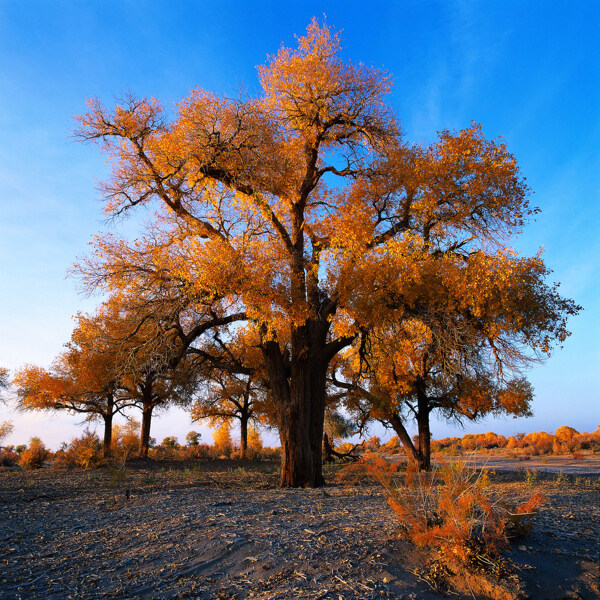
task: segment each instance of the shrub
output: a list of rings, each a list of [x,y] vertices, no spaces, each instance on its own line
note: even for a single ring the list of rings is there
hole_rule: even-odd
[[[356,470],[361,468],[379,481],[383,488],[390,506],[398,518],[404,536],[414,544],[435,551],[435,559],[429,566],[439,573],[454,574],[464,572],[492,573],[496,576],[508,571],[507,563],[501,557],[501,552],[507,548],[510,537],[519,533],[518,526],[527,529],[535,512],[546,501],[543,496],[536,494],[523,503],[516,506],[508,506],[495,501],[489,490],[489,481],[486,471],[477,472],[467,467],[464,462],[444,463],[438,468],[430,472],[418,472],[415,466],[407,465],[403,484],[398,478],[396,467],[370,454],[358,465],[349,468]]]
[[[95,432],[91,432],[87,429],[80,438],[74,438],[67,447],[56,455],[55,466],[60,467],[77,467],[85,469],[98,466],[103,463],[102,450],[102,442]]]
[[[113,428],[111,450],[113,455],[124,461],[131,456],[137,453],[139,448],[139,435],[140,423],[135,420],[130,420],[124,425],[115,425]]]
[[[5,467],[12,467],[18,463],[19,457],[13,446],[8,446],[0,449],[0,466]]]
[[[383,454],[390,455],[398,454],[402,452],[402,447],[399,440],[398,436],[393,436],[390,440],[380,447],[380,450]]]
[[[50,452],[43,443],[39,437],[32,437],[30,440],[29,447],[20,454],[19,460],[19,464],[27,468],[41,468],[50,456]]]
[[[218,453],[219,457],[223,456],[227,459],[233,450],[233,445],[231,437],[231,427],[229,421],[224,421],[215,431],[213,434],[213,440],[216,452]]]

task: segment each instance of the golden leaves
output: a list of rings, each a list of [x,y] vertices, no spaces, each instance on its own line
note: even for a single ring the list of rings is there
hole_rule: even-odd
[[[498,357],[519,362],[528,351],[545,352],[568,335],[565,318],[579,308],[545,284],[547,272],[540,257],[520,259],[505,248],[508,237],[520,229],[531,212],[527,200],[529,191],[514,159],[502,141],[486,139],[476,122],[459,132],[442,131],[434,143],[426,147],[403,142],[395,116],[383,101],[391,82],[386,73],[342,60],[339,33],[314,19],[294,49],[283,47],[257,70],[264,94],[257,98],[227,98],[196,88],[178,104],[176,116],[168,123],[158,100],[126,97],[110,112],[95,99],[80,121],[80,137],[103,142],[113,161],[113,177],[105,187],[107,211],[112,215],[158,198],[161,207],[154,224],[137,243],[106,237],[96,241],[96,254],[81,266],[87,283],[124,294],[179,294],[196,308],[240,311],[274,338],[289,339],[290,331],[313,318],[329,324],[332,337],[351,337],[364,330],[391,327],[395,321],[407,327],[397,342],[408,362],[395,366],[418,373],[419,351],[432,340],[446,344],[455,333],[463,343],[485,337]]]

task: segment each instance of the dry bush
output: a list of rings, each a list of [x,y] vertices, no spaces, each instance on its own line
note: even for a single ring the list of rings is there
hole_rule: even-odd
[[[19,454],[14,450],[13,446],[8,446],[0,449],[0,467],[13,467],[18,463],[19,459]]]
[[[113,456],[123,462],[128,458],[136,454],[139,449],[139,435],[140,423],[135,420],[129,420],[123,425],[114,425],[112,434],[111,452]]]
[[[74,438],[67,447],[66,449],[56,454],[54,466],[71,468],[76,467],[86,469],[99,466],[103,463],[102,448],[102,442],[95,432],[91,432],[87,429],[80,438]]]
[[[485,470],[477,472],[467,467],[464,462],[445,463],[430,472],[419,472],[415,466],[408,465],[402,482],[397,467],[374,455],[367,455],[359,464],[347,467],[346,472],[366,473],[375,478],[383,487],[389,504],[399,520],[403,536],[418,546],[428,548],[434,552],[433,558],[428,567],[428,581],[436,583],[458,573],[480,573],[500,577],[510,572],[509,564],[501,557],[502,551],[508,548],[509,539],[518,534],[523,535],[531,528],[533,516],[546,499],[537,493],[525,502],[515,506],[509,506],[496,500],[490,490],[489,480]]]
[[[0,466],[10,467],[16,464],[18,460],[18,454],[14,451],[12,446],[0,448]],[[13,424],[9,421],[0,422],[0,442],[11,434],[14,429]]]
[[[31,437],[28,448],[21,453],[19,457],[19,464],[24,467],[33,469],[36,468],[41,468],[51,455],[50,451],[44,445],[40,438],[36,437]]]
[[[380,447],[379,451],[383,454],[387,455],[391,455],[398,454],[402,453],[402,446],[398,437],[394,436]]]

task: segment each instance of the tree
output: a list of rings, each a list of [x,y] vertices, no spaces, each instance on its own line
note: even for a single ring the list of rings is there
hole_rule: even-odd
[[[213,443],[216,450],[222,454],[228,455],[232,452],[231,425],[227,420],[221,422],[220,426],[216,428],[213,434]]]
[[[553,345],[566,339],[565,319],[580,309],[572,301],[561,298],[556,287],[543,283],[548,273],[540,257],[519,258],[503,249],[495,252],[472,249],[466,254],[439,256],[435,261],[435,271],[427,274],[427,290],[419,292],[417,304],[407,306],[406,297],[413,285],[422,286],[423,270],[415,282],[405,276],[399,291],[394,291],[396,274],[393,268],[388,275],[378,275],[389,299],[402,292],[405,312],[400,320],[393,312],[383,316],[379,324],[374,323],[341,364],[342,380],[334,379],[335,384],[348,391],[348,407],[365,421],[374,418],[393,428],[410,458],[426,469],[430,466],[430,414],[435,410],[450,419],[477,419],[489,413],[528,416],[533,393],[530,385],[521,375],[522,368],[547,356]],[[418,424],[418,448],[414,445],[405,428],[405,419],[413,417]]]
[[[197,432],[192,430],[186,434],[186,445],[189,447],[195,447],[199,445],[200,443],[201,434]]]
[[[249,430],[248,435],[248,439],[247,443],[248,445],[248,449],[256,456],[263,448],[263,441],[257,424],[253,423]]]
[[[3,390],[8,389],[9,385],[9,374],[8,369],[0,366],[0,401],[3,401],[2,394]],[[9,436],[12,432],[14,428],[12,422],[8,421],[4,421],[0,423],[0,441]]]
[[[87,114],[80,118],[80,138],[99,141],[114,161],[113,176],[105,186],[107,214],[115,216],[158,199],[161,215],[144,239],[133,244],[110,238],[98,240],[96,256],[81,267],[91,283],[139,291],[156,285],[182,291],[195,305],[213,316],[211,328],[245,320],[256,331],[277,419],[282,451],[281,486],[318,486],[323,484],[321,455],[328,369],[334,356],[391,311],[401,319],[415,314],[430,302],[439,262],[465,259],[477,251],[483,252],[521,227],[529,213],[527,191],[515,161],[502,144],[485,140],[478,125],[458,133],[441,132],[438,142],[427,148],[405,144],[393,113],[383,102],[390,85],[390,76],[378,70],[341,61],[339,36],[313,20],[295,50],[283,47],[258,70],[263,92],[259,98],[228,99],[197,89],[179,104],[176,117],[169,121],[158,101],[126,97],[111,111],[94,99]],[[549,327],[559,340],[566,336],[563,317],[570,305],[561,305],[557,321]]]
[[[263,360],[259,348],[259,341],[252,331],[239,327],[225,342],[218,334],[214,334],[212,341],[199,348],[192,348],[190,352],[203,359],[210,355],[211,360],[204,360],[198,376],[205,382],[196,396],[191,412],[191,418],[195,421],[206,419],[213,426],[226,421],[239,421],[240,429],[240,457],[245,460],[248,447],[248,438],[249,424],[259,421],[266,423],[273,420],[272,412],[273,408],[269,400]]]
[[[431,444],[430,415],[434,412],[459,422],[464,419],[476,420],[490,414],[509,414],[515,416],[528,416],[533,395],[530,384],[523,378],[507,378],[505,373],[483,359],[481,347],[477,348],[474,341],[468,343],[464,334],[454,353],[465,352],[463,356],[451,357],[446,354],[450,348],[446,347],[444,355],[436,351],[437,346],[431,333],[421,324],[405,323],[400,327],[384,331],[375,329],[370,334],[369,347],[362,362],[357,351],[348,354],[344,372],[345,380],[333,379],[336,385],[349,391],[344,403],[362,427],[373,419],[394,430],[404,449],[409,460],[415,463],[419,469],[428,470],[431,465]],[[406,424],[411,418],[416,421],[418,429],[416,444],[407,431]]]
[[[9,370],[3,367],[0,367],[0,401],[4,400],[3,399],[3,392],[8,389],[10,384],[9,377]]]
[[[106,338],[98,333],[107,325],[106,315],[101,310],[94,316],[79,315],[76,317],[77,323],[66,350],[57,357],[50,369],[46,369],[28,364],[16,372],[14,379],[17,390],[19,407],[24,410],[64,410],[73,413],[86,415],[86,420],[102,419],[104,423],[103,453],[106,458],[110,453],[113,417],[128,405],[126,400],[118,396],[119,375],[115,368],[117,360],[114,348],[109,348]]]
[[[0,423],[0,442],[5,438],[9,436],[13,431],[14,430],[14,426],[12,422],[8,421],[4,421]]]
[[[208,419],[211,425],[238,420],[240,425],[240,458],[245,459],[248,446],[248,424],[256,420],[255,409],[255,398],[259,388],[250,377],[224,373],[215,373],[208,385],[208,389],[196,399],[192,407],[191,414],[192,421]]]
[[[183,403],[189,399],[191,382],[181,360],[169,362],[176,353],[176,347],[164,333],[156,313],[144,312],[123,295],[115,294],[107,300],[91,315],[79,314],[76,318],[77,323],[66,349],[57,357],[49,370],[28,364],[15,374],[14,382],[17,387],[20,408],[26,410],[64,410],[74,413],[86,415],[86,420],[102,419],[104,423],[103,454],[108,457],[111,447],[113,417],[127,408],[141,406],[143,415],[140,439],[140,456],[147,456],[151,416],[156,407],[175,400]]]

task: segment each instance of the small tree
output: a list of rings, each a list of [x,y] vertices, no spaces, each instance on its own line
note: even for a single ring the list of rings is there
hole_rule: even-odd
[[[233,447],[231,435],[231,427],[229,421],[223,421],[219,427],[213,432],[213,443],[217,453],[229,456],[231,454]]]
[[[109,456],[112,437],[112,425],[114,416],[133,403],[121,392],[120,353],[117,342],[117,331],[122,323],[118,315],[118,311],[114,302],[103,305],[93,315],[77,314],[76,325],[65,351],[59,354],[49,370],[33,365],[26,365],[15,373],[14,383],[17,387],[18,405],[21,410],[57,411],[61,410],[85,416],[86,422],[100,419],[104,422],[103,453],[105,457]]]
[[[189,447],[195,447],[199,445],[200,443],[201,434],[197,432],[192,430],[186,435],[186,445]]]
[[[3,367],[0,367],[0,401],[4,401],[3,393],[8,389],[10,384],[9,377],[9,370]]]
[[[4,421],[0,423],[0,443],[13,432],[14,428],[13,422],[9,421]]]
[[[123,462],[135,454],[139,447],[139,433],[140,423],[133,419],[128,421],[123,425],[115,425],[113,429],[112,449],[114,454],[120,458]]]
[[[249,427],[248,438],[248,450],[255,456],[260,453],[263,448],[263,441],[258,427],[256,423],[254,423]]]

